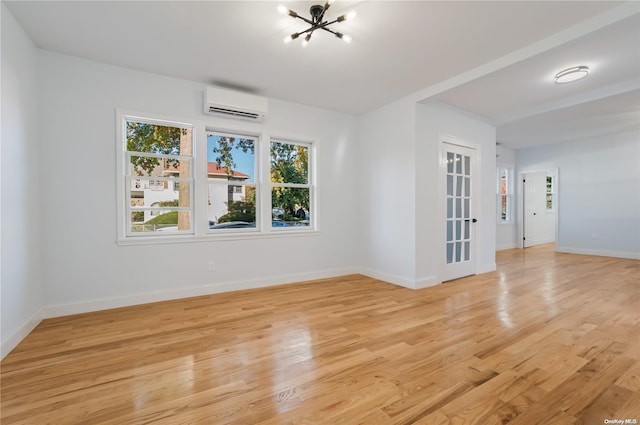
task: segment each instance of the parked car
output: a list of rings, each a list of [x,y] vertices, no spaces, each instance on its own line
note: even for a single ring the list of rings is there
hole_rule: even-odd
[[[209,229],[222,229],[245,228],[255,228],[255,223],[251,223],[242,221],[231,221],[233,222],[228,222],[220,223],[212,225],[209,226]]]

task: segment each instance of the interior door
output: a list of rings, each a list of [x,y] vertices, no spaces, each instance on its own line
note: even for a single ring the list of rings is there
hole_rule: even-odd
[[[523,221],[524,225],[523,234],[523,247],[525,248],[549,241],[548,230],[546,208],[546,183],[547,171],[524,173],[522,182],[523,188],[523,199],[524,203],[523,208]],[[556,230],[553,227],[554,223],[551,221],[552,230]]]
[[[443,142],[443,166],[440,173],[444,174],[446,214],[444,253],[444,260],[443,281],[455,279],[475,273],[475,243],[474,229],[476,220],[474,216],[474,182],[475,150],[473,149]]]

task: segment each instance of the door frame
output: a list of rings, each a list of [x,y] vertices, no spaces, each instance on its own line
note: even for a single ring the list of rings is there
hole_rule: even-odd
[[[518,224],[517,237],[517,247],[524,250],[524,216],[525,212],[524,203],[524,192],[523,179],[526,174],[529,174],[541,172],[551,173],[555,180],[556,193],[555,202],[555,219],[554,228],[556,245],[558,240],[559,220],[559,210],[560,200],[559,175],[559,168],[546,168],[542,169],[535,169],[518,172],[517,193],[517,206],[518,210],[516,215]]]
[[[471,251],[475,255],[474,262],[473,273],[478,275],[479,267],[477,259],[478,255],[478,243],[480,231],[480,226],[484,223],[483,221],[480,198],[480,192],[482,187],[481,176],[482,152],[481,145],[459,137],[444,133],[438,134],[438,177],[437,181],[438,187],[437,193],[438,199],[437,203],[439,207],[439,216],[437,229],[439,242],[437,245],[439,250],[438,259],[438,276],[437,281],[442,284],[446,265],[446,200],[446,177],[446,162],[444,156],[446,144],[452,145],[474,150],[474,160],[472,166],[473,173],[472,184],[472,202],[471,206],[474,217],[479,221],[475,231],[472,230]]]

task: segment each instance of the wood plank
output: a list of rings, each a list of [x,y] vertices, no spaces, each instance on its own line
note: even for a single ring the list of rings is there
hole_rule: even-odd
[[[0,374],[0,423],[5,424],[264,424],[369,424],[484,424],[534,425],[538,424],[603,423],[605,418],[640,419],[640,261],[555,253],[552,245],[504,251],[497,253],[498,271],[415,291],[358,275],[142,305],[45,320],[1,362]]]

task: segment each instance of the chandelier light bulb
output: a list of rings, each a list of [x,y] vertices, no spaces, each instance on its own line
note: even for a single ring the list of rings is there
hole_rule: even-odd
[[[351,20],[355,19],[356,15],[356,12],[354,11],[350,11],[346,16],[346,20]]]
[[[351,43],[352,39],[353,38],[349,35],[343,35],[341,38],[343,41],[347,43]]]
[[[283,5],[279,5],[277,8],[278,12],[283,15],[287,15],[289,13],[289,9]]]

